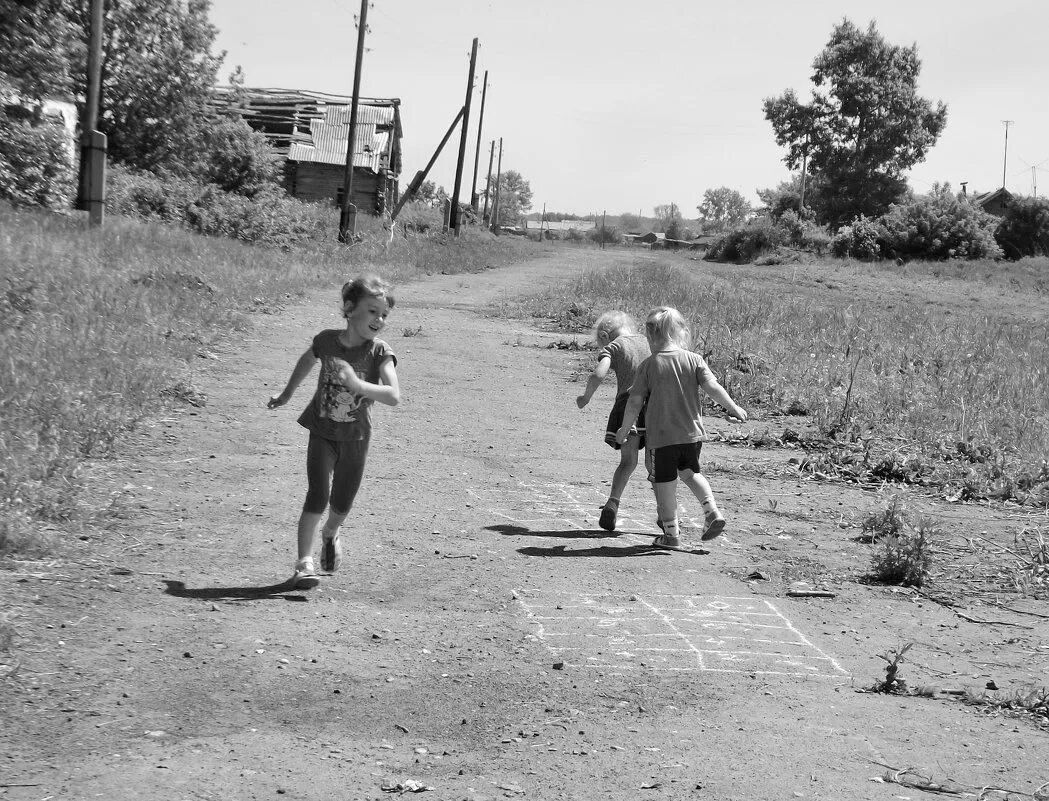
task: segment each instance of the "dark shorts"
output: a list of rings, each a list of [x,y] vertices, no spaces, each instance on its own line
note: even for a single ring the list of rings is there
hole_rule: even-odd
[[[669,445],[653,450],[653,481],[657,484],[677,480],[679,471],[688,470],[696,473],[700,473],[699,457],[701,452],[702,442]]]
[[[629,399],[629,392],[624,392],[616,397],[606,425],[605,442],[617,450],[621,449],[621,445],[616,440],[616,435],[622,424],[625,408]],[[639,437],[639,449],[645,449],[645,410],[643,406],[630,433],[637,433]]]

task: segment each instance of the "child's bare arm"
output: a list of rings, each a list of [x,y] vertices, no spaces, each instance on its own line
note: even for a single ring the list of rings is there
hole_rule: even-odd
[[[596,391],[608,374],[610,369],[611,361],[610,357],[605,356],[598,361],[597,365],[588,378],[584,392],[576,398],[577,405],[580,409],[584,408],[589,402]]]
[[[398,404],[400,399],[399,384],[396,372],[394,359],[387,356],[379,366],[380,383],[372,383],[362,380],[356,373],[350,364],[340,359],[335,359],[334,364],[338,372],[338,376],[342,384],[351,392],[384,404],[394,406]]]
[[[631,394],[625,408],[621,426],[616,435],[616,440],[621,444],[625,443],[629,437],[630,433],[645,402],[645,398],[640,395]]]
[[[700,385],[704,392],[715,402],[727,410],[729,414],[730,418],[734,418],[742,422],[747,421],[747,412],[739,406],[735,402],[724,388],[717,380],[712,378],[708,381]]]
[[[277,395],[271,396],[266,406],[270,409],[280,408],[289,401],[297,388],[310,372],[317,360],[311,347],[300,356],[283,391]]]

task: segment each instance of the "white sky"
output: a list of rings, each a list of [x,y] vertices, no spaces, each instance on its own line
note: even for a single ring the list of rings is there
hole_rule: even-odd
[[[908,177],[917,192],[927,191],[934,182],[967,183],[970,192],[992,190],[1003,184],[1018,194],[1049,193],[1049,4],[1043,0],[998,0],[981,3],[956,0],[758,0],[712,3],[693,0],[500,0],[372,0],[360,86],[362,96],[400,98],[404,133],[402,186],[425,166],[465,99],[471,42],[480,39],[461,200],[469,200],[484,70],[490,71],[477,188],[484,189],[490,140],[504,139],[503,170],[518,170],[534,189],[533,209],[581,214],[639,212],[649,217],[655,204],[677,203],[686,218],[693,218],[705,190],[728,185],[756,203],[755,189],[773,187],[789,176],[762,110],[762,100],[793,88],[803,100],[811,96],[811,64],[843,17],[864,29],[871,20],[891,45],[917,45],[922,68],[917,89],[922,96],[948,104],[948,123],[938,143]],[[250,0],[212,0],[211,20],[219,30],[216,48],[227,52],[223,78],[238,64],[245,70],[247,85],[352,94],[359,0],[297,0],[291,3]],[[429,176],[452,193],[460,136],[456,130]]]

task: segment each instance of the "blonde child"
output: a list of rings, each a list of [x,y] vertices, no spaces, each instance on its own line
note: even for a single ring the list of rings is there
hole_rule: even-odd
[[[614,472],[609,497],[602,508],[598,524],[605,530],[615,530],[621,496],[638,462],[638,451],[645,446],[645,425],[643,408],[635,415],[637,424],[631,427],[628,438],[621,443],[616,440],[616,434],[620,427],[637,367],[649,356],[649,349],[646,338],[636,332],[635,323],[629,315],[620,311],[607,311],[597,319],[594,329],[595,340],[601,348],[596,367],[588,378],[584,392],[576,398],[578,408],[585,408],[610,371],[616,372],[617,394],[608,420],[605,441],[620,452],[620,462]]]
[[[348,514],[361,483],[371,434],[371,407],[375,401],[392,406],[399,404],[400,394],[396,370],[397,359],[388,344],[378,338],[395,303],[390,286],[375,275],[364,275],[344,284],[341,294],[345,329],[326,329],[315,336],[310,347],[300,356],[282,393],[270,397],[267,406],[272,410],[285,405],[318,361],[322,362],[314,395],[297,422],[309,430],[306,464],[308,489],[297,527],[297,559],[290,583],[294,586],[314,586],[317,582],[313,559],[314,542],[326,509],[327,517],[322,530],[321,569],[330,573],[337,571],[343,556],[339,528]]]
[[[646,320],[645,331],[652,355],[638,368],[616,441],[625,442],[630,436],[631,426],[643,406],[646,412],[646,435],[653,462],[653,474],[658,514],[663,534],[654,541],[655,546],[680,547],[676,492],[679,479],[691,490],[702,506],[705,522],[702,540],[712,540],[724,530],[725,519],[718,508],[708,481],[700,472],[699,458],[702,442],[706,435],[702,419],[700,389],[738,421],[745,421],[748,413],[737,405],[717,380],[701,356],[687,349],[689,332],[683,317],[677,310],[669,307],[660,307],[651,311]]]

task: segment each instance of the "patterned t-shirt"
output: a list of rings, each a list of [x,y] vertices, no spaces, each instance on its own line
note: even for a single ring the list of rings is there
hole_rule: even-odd
[[[650,354],[650,350],[646,336],[638,334],[625,334],[618,337],[602,349],[598,355],[598,361],[607,356],[611,362],[611,369],[615,372],[617,381],[617,396],[629,391],[634,381],[637,368]]]
[[[331,329],[320,332],[313,340],[312,351],[321,363],[317,388],[311,402],[299,417],[298,422],[313,433],[333,441],[352,441],[370,438],[373,400],[350,392],[339,379],[335,359],[340,359],[350,364],[359,378],[368,383],[380,383],[379,368],[385,359],[392,358],[396,364],[397,359],[387,343],[377,338],[348,349],[338,340],[343,330]]]
[[[702,356],[690,351],[679,349],[652,354],[638,369],[631,392],[631,398],[636,395],[647,399],[646,414],[647,447],[654,450],[661,447],[701,441],[706,437],[701,410],[703,392],[699,387],[715,378]]]

